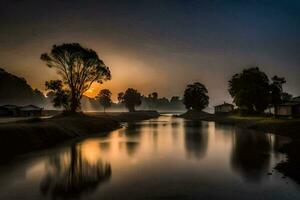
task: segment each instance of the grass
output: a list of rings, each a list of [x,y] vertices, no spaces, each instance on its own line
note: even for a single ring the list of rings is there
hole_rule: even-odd
[[[249,129],[254,129],[260,131],[278,134],[291,137],[291,138],[300,139],[300,119],[277,119],[273,117],[257,116],[251,116],[229,115],[218,115],[201,112],[189,111],[179,116],[188,119],[195,120],[214,121],[218,123],[229,124],[234,125],[238,127]]]

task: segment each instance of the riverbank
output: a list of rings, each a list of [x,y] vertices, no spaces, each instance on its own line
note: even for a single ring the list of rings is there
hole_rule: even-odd
[[[177,117],[181,117],[186,119],[193,120],[213,121],[218,123],[234,125],[240,128],[249,129],[280,135],[288,137],[292,139],[291,143],[285,145],[279,150],[286,154],[288,158],[287,161],[278,164],[275,168],[285,176],[289,177],[294,180],[300,185],[300,159],[299,155],[300,149],[300,119],[277,119],[270,117],[246,117],[234,115],[219,115],[211,114],[203,112],[197,112],[189,111],[185,113],[177,116]]]
[[[127,113],[108,113],[104,114],[96,113],[80,114],[69,116],[58,115],[48,119],[34,118],[31,119],[8,123],[4,123],[0,124],[0,163],[15,155],[22,154],[31,151],[50,147],[61,143],[67,140],[86,136],[90,134],[106,133],[121,127],[121,122],[126,122],[150,119],[159,116],[159,113],[155,111],[139,111],[141,112]]]
[[[189,111],[185,113],[177,116],[177,117],[181,117],[187,119],[194,120],[213,121],[219,123],[233,125],[242,128],[255,130],[264,132],[273,133],[279,135],[286,136],[295,139],[300,139],[300,119],[276,119],[272,117],[258,117],[250,116],[250,117],[234,115],[219,115],[211,114],[204,112],[197,112]]]

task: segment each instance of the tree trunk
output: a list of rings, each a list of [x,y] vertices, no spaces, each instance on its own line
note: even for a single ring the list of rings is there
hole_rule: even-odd
[[[74,90],[72,88],[71,91],[71,107],[70,105],[71,109],[70,111],[73,113],[75,113],[77,110],[78,104],[77,106],[77,101]]]
[[[71,102],[71,110],[70,111],[74,113],[77,112],[80,104],[79,105],[79,101],[76,97],[72,97]]]

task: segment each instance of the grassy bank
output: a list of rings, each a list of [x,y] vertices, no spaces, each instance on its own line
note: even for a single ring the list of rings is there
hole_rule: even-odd
[[[300,184],[300,159],[299,155],[300,151],[300,119],[277,119],[270,117],[253,117],[255,116],[248,117],[232,115],[216,115],[203,112],[196,112],[190,111],[178,116],[186,119],[195,120],[214,121],[218,123],[228,124],[236,126],[242,128],[251,129],[265,132],[286,136],[292,139],[292,142],[283,146],[280,151],[287,154],[288,158],[286,162],[279,163],[275,168],[276,169],[283,174],[291,178]]]
[[[158,113],[154,111],[149,112],[143,111],[144,112],[126,113],[109,113],[105,114],[95,113],[84,114],[69,116],[58,116],[47,119],[43,119],[37,118],[8,123],[0,123],[0,155],[1,157],[0,162],[6,160],[14,155],[21,154],[30,151],[49,147],[60,143],[67,140],[79,137],[83,137],[92,134],[101,133],[105,134],[109,131],[116,129],[120,127],[120,122],[124,122],[142,120],[158,117]]]
[[[185,113],[178,116],[186,119],[197,120],[210,121],[214,121],[220,123],[234,125],[238,127],[272,133],[276,134],[290,137],[294,139],[300,139],[300,119],[277,119],[270,117],[261,117],[249,116],[251,117],[232,115],[219,115],[211,114],[203,112],[197,112],[189,111]]]

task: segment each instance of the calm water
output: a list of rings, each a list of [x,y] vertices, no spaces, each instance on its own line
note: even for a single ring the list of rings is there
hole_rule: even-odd
[[[268,175],[276,164],[286,157],[275,151],[289,140],[270,134],[256,133],[238,129],[231,126],[220,125],[213,122],[187,121],[169,116],[163,116],[157,119],[128,124],[123,128],[112,132],[106,137],[94,137],[71,143],[37,154],[25,156],[5,166],[0,166],[0,200],[29,199],[70,199],[74,198],[83,199],[150,199],[281,199],[300,199],[300,186],[289,179],[274,171],[272,175]]]

